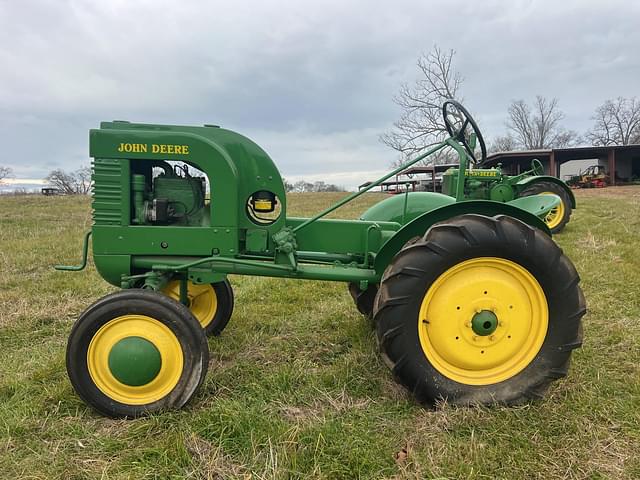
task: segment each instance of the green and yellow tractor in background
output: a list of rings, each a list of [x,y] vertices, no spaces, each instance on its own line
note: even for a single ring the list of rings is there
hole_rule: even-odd
[[[514,199],[532,195],[549,194],[557,195],[561,200],[557,207],[551,210],[544,219],[553,234],[559,233],[569,221],[572,211],[576,206],[575,198],[571,189],[566,183],[556,177],[543,175],[543,165],[537,160],[533,160],[531,170],[515,176],[503,174],[500,166],[493,168],[473,168],[465,170],[465,198],[472,199],[483,199],[495,201],[508,202]],[[451,168],[443,174],[442,192],[449,195],[455,195],[455,189],[458,182],[459,168]]]
[[[119,290],[89,305],[71,329],[65,360],[70,381],[79,396],[101,413],[116,417],[133,417],[167,408],[181,408],[192,398],[205,377],[209,363],[207,335],[220,335],[232,315],[235,297],[227,275],[247,275],[347,282],[359,309],[373,320],[382,355],[396,379],[422,403],[430,405],[443,400],[456,404],[515,404],[541,397],[551,382],[567,374],[571,352],[582,343],[581,318],[586,310],[576,268],[555,243],[544,220],[561,203],[558,195],[532,195],[511,200],[467,199],[465,181],[457,180],[454,196],[415,191],[381,200],[356,220],[326,219],[328,214],[420,160],[444,148],[454,149],[464,172],[477,142],[484,149],[483,138],[468,112],[455,101],[447,101],[442,108],[451,136],[433,148],[311,218],[288,217],[284,183],[276,166],[264,150],[243,135],[222,128],[105,122],[91,133],[93,227],[84,237],[83,263],[77,266],[57,266],[61,270],[83,270],[91,243],[96,271]]]
[[[509,202],[515,199],[533,195],[550,194],[557,195],[561,200],[557,207],[553,208],[544,219],[551,232],[555,234],[561,231],[569,221],[572,211],[576,206],[575,198],[571,189],[566,183],[556,177],[544,175],[544,168],[541,162],[535,158],[532,162],[531,169],[516,176],[504,175],[500,165],[493,168],[482,168],[487,159],[485,145],[480,143],[478,152],[472,152],[469,156],[470,168],[465,168],[464,196],[468,199],[479,199],[503,202]],[[442,185],[442,193],[452,196],[456,196],[460,168],[450,168],[443,174]]]

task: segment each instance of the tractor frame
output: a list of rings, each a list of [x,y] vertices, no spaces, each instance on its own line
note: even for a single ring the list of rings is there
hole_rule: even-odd
[[[97,410],[114,417],[133,417],[167,408],[180,408],[189,401],[203,381],[208,367],[208,346],[205,334],[219,335],[230,319],[234,300],[228,274],[347,282],[360,311],[373,319],[383,355],[397,379],[427,405],[443,399],[460,404],[519,403],[540,394],[561,369],[567,369],[570,352],[581,344],[580,318],[586,309],[574,267],[555,244],[543,219],[561,203],[557,195],[535,195],[504,201],[466,198],[464,177],[458,180],[451,195],[423,192],[408,192],[381,200],[355,220],[326,219],[329,214],[412,165],[447,147],[457,152],[461,172],[473,161],[477,142],[486,157],[484,141],[470,114],[456,101],[446,101],[442,112],[451,137],[310,218],[289,217],[283,179],[267,153],[245,136],[214,126],[193,127],[106,121],[90,133],[90,154],[93,159],[93,228],[84,237],[82,264],[55,268],[79,272],[86,267],[90,242],[96,269],[107,282],[122,289],[95,302],[79,318],[72,329],[67,348],[67,372],[77,393]]]

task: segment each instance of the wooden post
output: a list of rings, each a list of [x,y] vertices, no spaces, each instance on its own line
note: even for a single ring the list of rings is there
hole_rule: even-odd
[[[556,177],[558,177],[557,164],[556,166],[555,156],[555,152],[552,150],[549,157],[549,175]]]
[[[610,180],[612,186],[616,186],[616,167],[615,150],[616,149],[612,148],[608,151],[608,164]]]
[[[436,178],[436,171],[435,162],[432,166],[432,173],[431,177],[432,183],[432,188],[433,192],[436,192],[435,180]]]

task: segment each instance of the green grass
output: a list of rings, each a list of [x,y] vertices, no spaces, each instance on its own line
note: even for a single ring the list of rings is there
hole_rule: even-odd
[[[640,187],[577,192],[579,206],[565,232],[555,237],[580,271],[589,311],[584,318],[585,346],[575,352],[569,377],[553,385],[543,401],[519,408],[456,408],[445,405],[431,411],[420,407],[397,385],[377,355],[375,339],[364,318],[358,314],[343,284],[232,276],[237,308],[223,336],[210,340],[211,362],[205,383],[190,405],[184,410],[131,421],[111,420],[97,415],[75,395],[65,374],[64,357],[66,337],[75,319],[90,303],[112,290],[91,268],[81,273],[55,272],[52,264],[79,261],[82,232],[90,226],[89,202],[82,198],[0,197],[0,477],[9,479],[156,478],[398,478],[542,479],[559,478],[640,478],[640,254]],[[344,194],[300,194],[289,197],[290,215],[309,215]],[[370,195],[336,215],[353,218],[380,196]]]

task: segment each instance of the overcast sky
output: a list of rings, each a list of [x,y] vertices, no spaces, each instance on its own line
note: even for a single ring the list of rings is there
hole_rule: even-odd
[[[356,185],[384,171],[396,154],[378,141],[379,134],[389,129],[400,114],[391,100],[401,83],[417,78],[416,59],[435,45],[456,50],[455,65],[464,78],[462,91],[468,106],[488,139],[503,132],[507,106],[514,99],[532,100],[537,94],[558,98],[566,116],[565,127],[582,132],[590,126],[593,110],[608,97],[640,95],[640,2],[627,0],[481,1],[272,1],[0,0],[0,165],[12,167],[17,178],[41,178],[54,168],[74,169],[88,163],[88,130],[103,120],[121,119],[142,122],[195,124],[212,123],[241,132],[262,145],[288,179],[323,180],[347,186]]]

